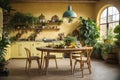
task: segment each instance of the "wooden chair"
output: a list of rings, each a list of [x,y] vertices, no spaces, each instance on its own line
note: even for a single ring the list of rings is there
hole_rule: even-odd
[[[37,61],[39,70],[40,70],[40,62],[39,61],[40,57],[36,56],[31,56],[31,52],[30,51],[28,48],[24,48],[26,52],[27,56],[25,69],[26,71],[27,69],[28,73],[31,67],[32,60],[36,60]]]
[[[81,51],[73,51],[72,54],[72,58],[74,59],[79,58],[81,53],[83,52]]]
[[[58,69],[57,61],[56,56],[57,55],[51,54],[49,56],[49,60],[52,59],[56,60],[55,61],[56,67]],[[45,54],[44,59],[43,66],[45,61],[47,58],[47,54],[46,56]]]
[[[93,47],[86,47],[84,52],[78,52],[80,56],[79,55],[79,59],[78,57],[76,58],[75,59],[74,67],[73,72],[75,71],[75,67],[78,61],[80,63],[80,67],[82,72],[82,77],[85,77],[83,75],[84,63],[87,63],[90,75],[91,73],[91,65],[90,60],[91,62],[90,57],[93,50]],[[83,56],[84,53],[86,56]]]

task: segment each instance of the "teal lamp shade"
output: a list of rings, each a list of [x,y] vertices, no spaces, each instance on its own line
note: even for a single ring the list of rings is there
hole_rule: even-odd
[[[65,11],[63,15],[63,17],[69,18],[73,18],[77,17],[77,14],[73,11],[72,10],[72,6],[69,5],[68,7],[68,11]]]

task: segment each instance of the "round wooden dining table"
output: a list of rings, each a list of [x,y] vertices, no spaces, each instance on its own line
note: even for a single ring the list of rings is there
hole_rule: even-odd
[[[37,50],[41,51],[41,65],[43,61],[43,53],[46,52],[47,54],[47,56],[45,64],[45,74],[49,73],[48,72],[49,58],[50,51],[51,52],[57,52],[59,55],[62,51],[63,53],[68,52],[70,55],[70,63],[71,69],[71,73],[73,73],[72,59],[72,53],[76,51],[84,51],[85,49],[85,47],[77,48],[58,48],[44,47],[36,47]]]

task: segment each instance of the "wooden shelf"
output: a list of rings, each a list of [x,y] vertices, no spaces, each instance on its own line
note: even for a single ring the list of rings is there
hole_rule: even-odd
[[[60,28],[35,28],[35,30],[60,30]]]
[[[57,22],[49,22],[39,23],[36,25],[44,25],[42,24],[49,25],[59,25],[63,22],[59,21]]]

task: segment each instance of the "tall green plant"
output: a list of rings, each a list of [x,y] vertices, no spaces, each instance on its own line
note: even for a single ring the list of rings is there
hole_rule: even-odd
[[[14,11],[16,10],[12,8],[10,4],[10,0],[0,0],[0,7],[3,9],[8,11],[9,13],[11,10],[15,10]]]
[[[120,25],[117,25],[114,30],[114,33],[116,33],[115,37],[119,42],[120,40]]]
[[[4,61],[5,60],[5,56],[7,49],[6,51],[7,46],[8,48],[9,40],[3,36],[1,40],[0,41],[0,62]]]
[[[79,40],[82,41],[83,45],[89,45],[93,46],[97,41],[97,39],[99,36],[99,32],[96,24],[95,21],[90,18],[86,19],[85,19],[81,17],[79,18],[80,22],[79,28],[80,27],[79,31],[80,29]]]

